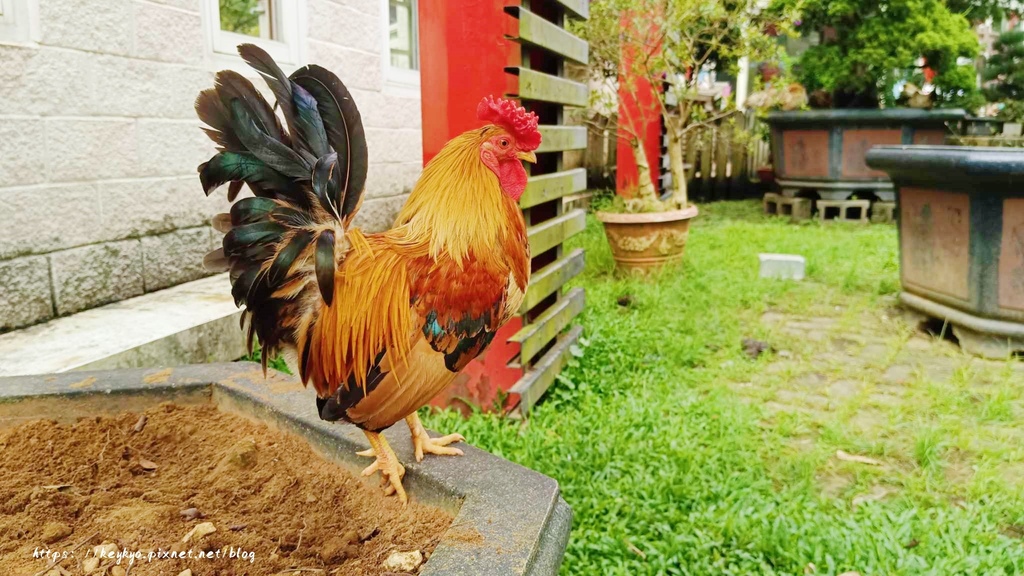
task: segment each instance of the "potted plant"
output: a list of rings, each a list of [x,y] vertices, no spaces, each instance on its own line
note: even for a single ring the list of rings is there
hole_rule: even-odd
[[[826,109],[769,113],[776,177],[785,195],[794,195],[803,190],[815,191],[826,200],[844,200],[855,193],[870,193],[882,200],[892,201],[892,186],[883,173],[868,167],[864,160],[871,146],[890,144],[943,144],[949,123],[960,121],[967,115],[963,108],[975,108],[981,105],[973,62],[979,43],[966,17],[953,11],[944,0],[905,0],[882,3],[871,0],[848,0],[839,4],[828,0],[792,0],[801,3],[801,29],[817,35],[820,41],[800,55],[796,73],[809,94],[811,106]]]
[[[699,211],[689,202],[684,164],[684,143],[691,132],[729,118],[736,113],[727,98],[716,98],[708,82],[708,70],[733,67],[742,56],[770,63],[781,50],[777,41],[763,32],[767,29],[788,31],[787,17],[792,9],[763,8],[761,0],[743,0],[727,3],[698,0],[592,0],[589,20],[579,23],[579,35],[590,43],[590,65],[595,107],[619,108],[619,137],[627,141],[637,168],[638,180],[625,197],[619,196],[596,214],[603,225],[620,271],[647,271],[681,259],[688,235],[689,222]],[[671,191],[660,197],[651,176],[650,161],[644,144],[648,141],[651,126],[663,121],[671,178]]]

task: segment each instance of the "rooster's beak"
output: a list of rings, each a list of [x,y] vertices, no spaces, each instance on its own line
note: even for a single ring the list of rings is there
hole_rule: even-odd
[[[530,163],[536,163],[537,161],[536,154],[532,151],[528,151],[526,152],[520,152],[516,155],[519,159]]]

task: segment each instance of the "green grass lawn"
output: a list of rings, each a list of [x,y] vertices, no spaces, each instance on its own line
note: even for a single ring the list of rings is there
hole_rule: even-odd
[[[921,339],[908,324],[889,318],[899,288],[896,234],[893,226],[794,225],[760,216],[757,203],[745,202],[707,205],[691,230],[685,263],[646,281],[616,278],[602,230],[594,219],[574,243],[587,249],[587,269],[576,282],[587,289],[584,354],[569,367],[526,423],[482,412],[466,419],[450,411],[425,415],[428,428],[464,434],[470,443],[556,478],[576,516],[562,574],[835,574],[855,570],[863,574],[1024,574],[1024,407],[1022,362],[976,363],[947,342]],[[806,255],[808,279],[803,283],[759,281],[757,254],[764,251]],[[827,342],[814,342],[765,320],[769,318],[828,317],[834,326]],[[795,384],[811,376],[828,383],[854,383],[847,395],[812,394]],[[880,391],[883,377],[908,354],[915,359],[905,383]],[[762,338],[784,353],[749,359],[740,346],[744,337]],[[868,456],[880,466],[836,459],[836,450]],[[847,331],[861,335],[838,351],[831,336]],[[953,374],[947,378],[935,371],[931,357]],[[634,304],[623,308],[616,300],[630,294]]]

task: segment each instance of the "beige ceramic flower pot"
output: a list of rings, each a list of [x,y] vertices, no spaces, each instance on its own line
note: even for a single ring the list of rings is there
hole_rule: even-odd
[[[643,274],[682,259],[687,239],[690,220],[699,214],[696,206],[691,206],[684,209],[664,212],[634,214],[599,212],[595,215],[603,224],[617,267],[621,271],[634,274]]]

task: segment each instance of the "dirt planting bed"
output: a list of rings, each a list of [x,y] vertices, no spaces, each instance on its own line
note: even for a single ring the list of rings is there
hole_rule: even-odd
[[[453,521],[450,513],[412,502],[407,506],[318,455],[300,438],[208,406],[162,404],[140,414],[87,418],[70,425],[41,420],[0,431],[0,574],[16,576],[52,575],[145,576],[191,574],[195,576],[261,576],[283,574],[348,576],[417,572],[417,555],[424,562]]]

